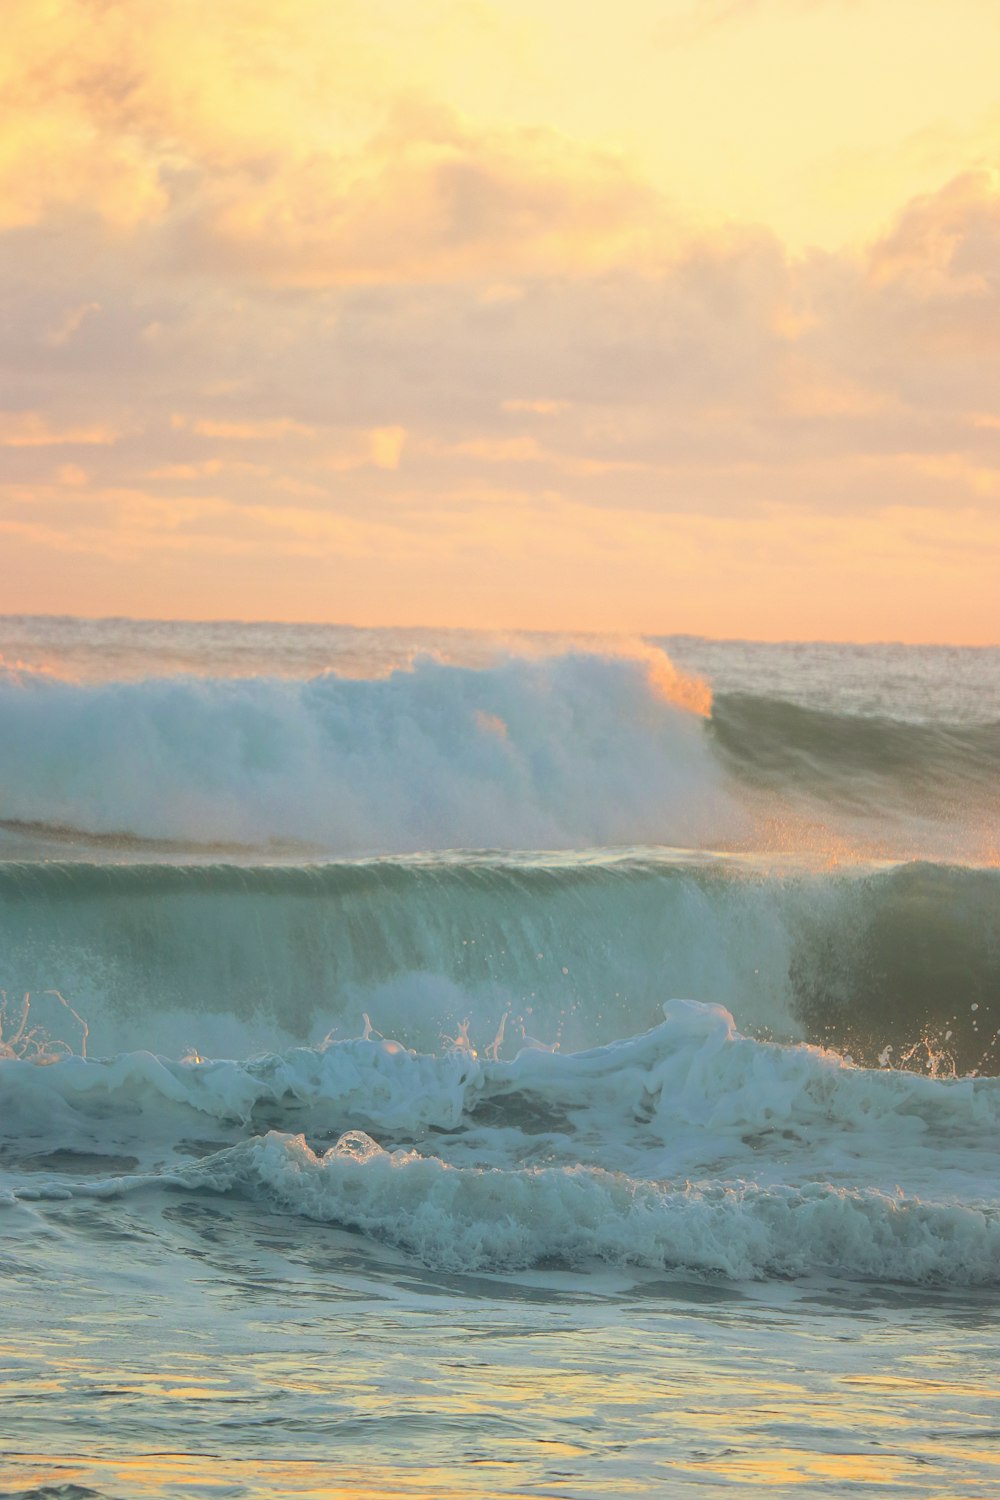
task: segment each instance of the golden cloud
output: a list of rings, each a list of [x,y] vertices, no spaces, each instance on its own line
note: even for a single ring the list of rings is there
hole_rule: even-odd
[[[662,255],[671,241],[666,216],[654,193],[630,174],[620,159],[584,149],[545,130],[493,132],[473,129],[442,113],[407,110],[351,157],[323,152],[262,171],[257,165],[207,180],[182,220],[174,251],[184,265],[300,286],[373,285],[401,282],[449,282],[505,275],[581,274],[645,255],[657,239]]]
[[[233,420],[191,417],[185,414],[174,413],[170,423],[175,429],[188,430],[200,436],[230,441],[266,441],[281,440],[288,436],[313,437],[316,429],[290,418],[277,418],[257,420]]]
[[[905,207],[891,233],[874,246],[870,259],[870,275],[877,286],[901,282],[911,294],[924,298],[938,296],[954,297],[983,295],[996,275],[996,258],[1000,243],[1000,170],[988,166],[958,175],[935,192],[919,196]]]
[[[348,79],[362,77],[364,46],[351,0],[288,0],[279,8],[265,0],[214,0],[210,6],[173,0],[5,0],[0,92],[5,124],[0,152],[0,225],[33,224],[49,212],[73,209],[123,230],[163,218],[184,174],[221,172],[269,157],[298,131],[313,132],[337,113],[329,101],[352,94]]]
[[[535,415],[555,415],[569,409],[570,403],[564,400],[542,398],[538,399],[512,398],[502,402],[502,409],[507,412],[516,413],[527,413]]]
[[[5,124],[0,150],[0,228],[28,225],[69,213],[100,221],[117,233],[145,226],[161,233],[179,267],[226,272],[283,284],[322,286],[592,269],[649,245],[662,211],[654,194],[613,155],[571,142],[552,130],[472,125],[443,105],[421,102],[400,50],[386,51],[369,12],[352,0],[216,0],[209,6],[176,0],[7,0],[0,96]],[[77,325],[71,317],[55,337],[71,337]]]
[[[103,424],[87,424],[53,427],[44,415],[38,411],[16,412],[0,412],[0,446],[15,448],[27,448],[78,445],[114,445],[122,435],[120,431]]]

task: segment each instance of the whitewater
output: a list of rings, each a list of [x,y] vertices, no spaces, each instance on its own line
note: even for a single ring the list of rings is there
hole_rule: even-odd
[[[0,1493],[9,1496],[313,1495],[522,1496],[800,1494],[994,1495],[1000,1476],[995,1384],[1000,1327],[1000,649],[755,643],[6,617],[0,621],[0,1273],[4,1276]]]

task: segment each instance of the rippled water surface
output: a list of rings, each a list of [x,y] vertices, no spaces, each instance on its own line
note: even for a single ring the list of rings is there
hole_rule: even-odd
[[[74,1204],[14,1211],[14,1263],[4,1269],[10,1296],[3,1338],[4,1479],[9,1493],[70,1484],[108,1496],[209,1495],[717,1495],[751,1489],[777,1495],[828,1494],[993,1495],[1000,1480],[997,1377],[1000,1330],[993,1296],[807,1280],[764,1287],[603,1272],[574,1274],[555,1268],[504,1278],[441,1275],[349,1235],[238,1204],[216,1205],[181,1195],[165,1204],[134,1204],[114,1217]]]

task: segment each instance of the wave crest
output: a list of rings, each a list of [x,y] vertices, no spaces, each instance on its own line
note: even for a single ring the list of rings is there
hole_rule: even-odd
[[[699,716],[708,706],[707,690],[679,672],[661,651],[646,647],[637,654],[570,654],[507,659],[475,670],[424,657],[383,679],[173,678],[121,683],[73,684],[39,674],[5,674],[0,681],[0,819],[15,824],[196,845],[238,844],[260,849],[276,841],[336,854],[469,847],[573,847],[655,841],[698,844],[722,835],[727,815],[736,816],[721,773],[705,752]]]

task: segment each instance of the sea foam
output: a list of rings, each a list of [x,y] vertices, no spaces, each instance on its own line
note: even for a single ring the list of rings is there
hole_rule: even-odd
[[[5,789],[1,816],[8,824],[193,845],[302,846],[338,854],[468,847],[573,847],[646,841],[698,843],[717,834],[730,808],[722,774],[705,750],[700,693],[659,651],[631,656],[568,655],[509,659],[476,670],[425,657],[381,680],[348,680],[329,673],[309,680],[177,678],[79,685],[40,673],[6,671],[0,677],[0,777]]]
[[[404,1248],[432,1266],[456,1271],[513,1270],[549,1261],[574,1266],[597,1260],[617,1264],[713,1272],[737,1279],[831,1273],[842,1277],[956,1284],[1000,1282],[1000,1208],[925,1202],[902,1194],[817,1184],[769,1186],[743,1182],[662,1184],[590,1167],[464,1168],[411,1151],[387,1152],[368,1136],[353,1131],[320,1156],[301,1137],[274,1133],[221,1153],[176,1176],[179,1186],[254,1193],[292,1212],[358,1230]]]
[[[842,1218],[858,1241],[869,1218],[884,1250],[892,1238],[891,1205],[901,1196],[939,1205],[929,1216],[913,1206],[906,1217],[935,1248],[922,1274],[944,1275],[940,1251],[950,1224],[990,1223],[1000,1192],[995,1149],[1000,1118],[1000,1080],[947,1080],[859,1068],[817,1048],[761,1043],[742,1036],[723,1008],[672,1000],[653,1031],[573,1055],[526,1047],[507,1063],[456,1045],[430,1056],[372,1036],[242,1061],[167,1060],[140,1052],[106,1060],[66,1059],[47,1067],[16,1060],[0,1061],[0,1081],[23,1158],[39,1165],[22,1198],[83,1190],[44,1166],[86,1148],[97,1156],[133,1152],[137,1174],[87,1185],[100,1194],[176,1185],[257,1194],[289,1211],[365,1229],[431,1256],[432,1243],[464,1245],[463,1235],[484,1236],[475,1204],[491,1202],[512,1233],[507,1250],[455,1251],[471,1265],[527,1264],[553,1255],[573,1260],[593,1254],[628,1259],[632,1243],[644,1265],[662,1258],[668,1226],[715,1224],[722,1239],[737,1230],[722,1269],[800,1267],[818,1254],[819,1238]],[[580,1209],[572,1226],[528,1242],[533,1216],[556,1215],[566,1193]],[[650,1221],[652,1238],[644,1242],[623,1219],[623,1203]],[[804,1241],[786,1243],[781,1225],[789,1216],[809,1229]],[[959,1262],[962,1276],[982,1278],[981,1251]],[[688,1241],[674,1262],[706,1265]],[[847,1275],[866,1265],[857,1246],[843,1263]],[[871,1261],[868,1274],[904,1274],[889,1258],[880,1273]],[[193,1143],[201,1140],[202,1163],[184,1164]],[[461,1224],[438,1211],[453,1199]],[[743,1230],[767,1241],[754,1253]]]

